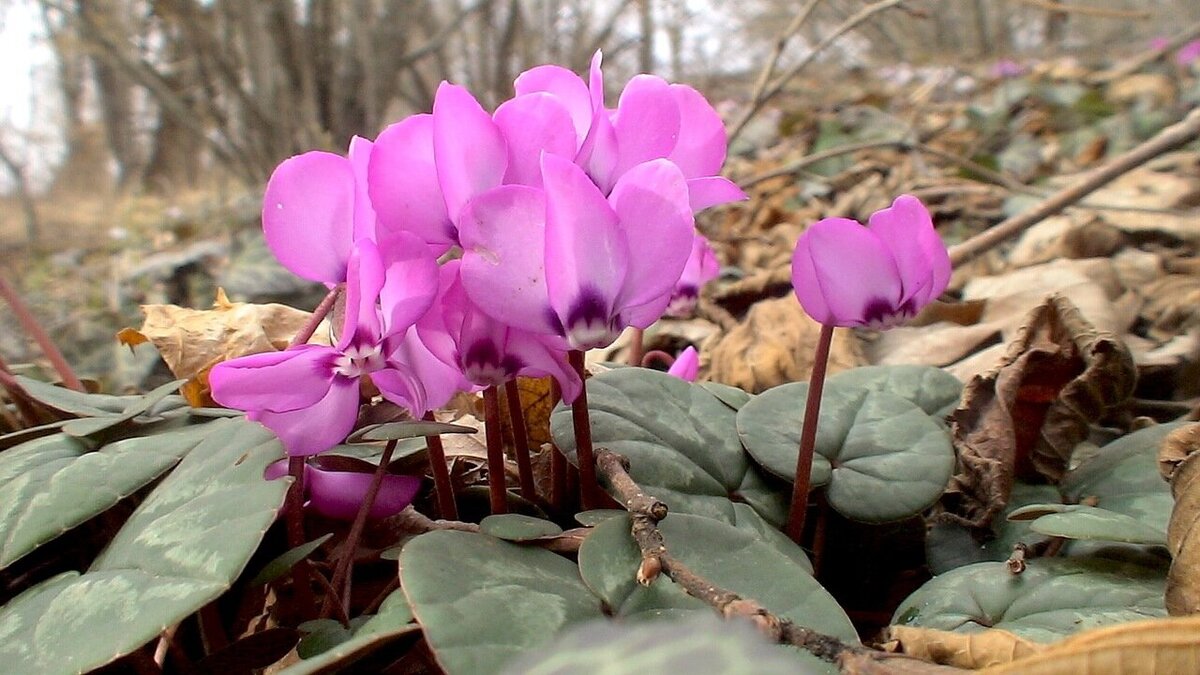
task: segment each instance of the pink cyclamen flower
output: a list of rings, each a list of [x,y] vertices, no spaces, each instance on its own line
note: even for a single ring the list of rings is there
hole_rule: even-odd
[[[1000,59],[993,64],[991,68],[991,74],[993,78],[1000,79],[1012,78],[1022,75],[1025,71],[1024,67],[1015,61],[1008,59]]]
[[[506,185],[479,196],[468,204],[460,224],[463,250],[461,274],[464,288],[474,304],[497,320],[529,331],[564,337],[573,349],[587,349],[607,345],[627,326],[644,328],[662,316],[689,256],[694,230],[685,177],[677,166],[665,158],[645,162],[625,172],[606,198],[580,167],[560,157],[547,154],[541,160],[545,191],[524,186]]]
[[[395,343],[428,309],[437,291],[437,264],[428,248],[412,235],[402,233],[389,239],[385,257],[370,239],[358,240],[349,255],[344,324],[337,346],[302,345],[282,351],[249,355],[215,365],[209,375],[213,398],[222,405],[247,411],[248,418],[259,421],[279,436],[290,456],[320,454],[345,438],[357,420],[360,376],[371,375],[385,397],[419,415],[425,413],[427,396],[418,378],[392,359]]]
[[[719,262],[707,239],[703,235],[695,234],[692,250],[681,276],[675,287],[671,300],[665,312],[668,317],[687,318],[693,315],[698,299],[700,289],[708,282],[717,277],[719,273]]]
[[[262,218],[264,235],[268,247],[283,266],[302,278],[332,285],[346,280],[347,266],[353,242],[360,238],[374,238],[376,215],[367,196],[366,171],[372,148],[371,141],[355,136],[350,143],[348,157],[321,151],[313,151],[290,157],[277,167],[268,181],[263,202]]]
[[[950,278],[951,266],[947,250],[934,228],[930,214],[916,197],[902,194],[890,207],[873,213],[866,228],[852,219],[828,218],[811,225],[797,241],[792,264],[792,279],[795,292],[805,311],[818,322],[832,326],[886,329],[911,319],[918,311],[944,291]]]
[[[1200,59],[1200,39],[1189,42],[1182,46],[1177,52],[1175,56],[1176,63],[1182,66],[1188,66]]]
[[[667,372],[671,375],[689,382],[694,382],[698,376],[699,362],[698,352],[693,346],[689,346],[679,354]]]
[[[369,489],[373,476],[369,473],[320,469],[308,463],[304,464],[304,485],[309,507],[327,518],[346,521],[353,521]],[[413,476],[385,474],[368,516],[371,520],[389,517],[402,511],[413,501],[421,486],[421,477]],[[288,474],[288,460],[282,460],[269,466],[264,475],[269,481]]]
[[[542,135],[556,139],[540,147],[556,155],[573,157],[606,195],[616,184],[620,177],[635,165],[654,159],[667,158],[678,166],[686,178],[693,211],[747,197],[735,184],[718,175],[727,151],[727,138],[722,119],[698,91],[684,84],[670,84],[655,75],[637,75],[628,82],[621,93],[615,111],[604,106],[604,86],[601,68],[602,53],[593,56],[587,84],[571,71],[556,65],[540,65],[521,74],[515,81],[516,97],[496,111],[499,122],[506,107],[541,110],[536,119],[541,123]],[[505,115],[519,121],[501,126],[516,127],[530,115]],[[524,160],[533,174],[536,164],[532,156]]]

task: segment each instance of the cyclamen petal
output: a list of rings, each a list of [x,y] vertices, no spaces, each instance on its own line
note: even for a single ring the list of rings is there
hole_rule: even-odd
[[[546,93],[552,95],[559,100],[569,114],[577,139],[576,144],[584,138],[591,125],[593,106],[588,87],[578,75],[568,69],[554,65],[541,65],[526,71],[517,77],[514,83],[515,92],[518,98],[535,93]]]
[[[437,294],[439,273],[437,262],[430,248],[415,235],[403,232],[390,234],[379,246],[383,256],[384,281],[379,292],[379,299],[384,320],[384,334],[402,332],[415,323],[429,310]]]
[[[377,216],[379,232],[409,231],[420,237],[440,253],[457,240],[456,230],[449,218],[435,166],[433,134],[433,115],[423,114],[410,117],[385,129],[375,141],[368,164],[367,179],[368,194]]]
[[[359,387],[357,379],[335,377],[330,383],[329,389],[317,403],[308,407],[286,412],[273,412],[262,410],[250,410],[247,415],[249,419],[259,421],[279,437],[290,456],[306,456],[324,452],[344,440],[352,429],[357,418],[359,399]]]
[[[654,159],[667,157],[674,149],[680,137],[681,114],[678,104],[667,83],[660,78],[649,75],[638,75],[629,81],[622,92],[613,124],[617,143],[618,159],[615,169],[618,175],[638,164]]]
[[[668,370],[668,374],[679,378],[689,382],[694,382],[698,376],[699,362],[698,352],[693,346],[689,346],[677,356],[675,361]]]
[[[691,210],[695,213],[710,207],[730,202],[748,199],[747,195],[733,182],[721,176],[707,176],[698,178],[691,178],[687,182]]]
[[[331,153],[314,151],[295,156],[283,162],[275,169],[268,183],[264,197],[262,215],[264,235],[269,248],[284,267],[301,277],[309,280],[333,284],[344,280],[354,231],[356,193],[355,174],[350,159]]]
[[[612,324],[614,304],[622,290],[630,260],[629,241],[616,213],[584,172],[573,163],[551,155],[544,155],[542,161],[546,200],[545,255],[546,282],[550,304],[564,327],[566,336],[576,350],[609,344],[620,330]]]
[[[369,140],[355,135],[351,140],[348,152],[348,158],[353,172],[355,184],[354,219],[352,241],[364,238],[374,239],[376,235],[376,226],[377,216],[369,198],[368,181],[369,160],[372,153],[374,144]]]
[[[336,349],[343,352],[352,345],[376,344],[382,338],[382,328],[377,307],[379,296],[385,280],[385,272],[378,247],[369,240],[361,240],[356,243],[349,262],[345,295],[345,310],[343,326]]]
[[[680,113],[679,134],[676,143],[668,156],[688,178],[711,176],[719,172],[725,159],[727,147],[727,135],[721,118],[703,96],[693,88],[683,84],[671,84],[669,88]]]
[[[842,327],[863,326],[882,329],[891,327],[909,319],[944,290],[950,276],[950,263],[945,247],[937,236],[927,211],[916,198],[905,195],[896,200],[892,207],[872,214],[869,228],[849,219],[831,218],[814,223],[800,236],[792,261],[793,288],[806,312],[823,324]]]
[[[543,152],[573,159],[577,153],[579,142],[570,113],[559,98],[550,94],[537,92],[518,97],[502,104],[494,113],[494,120],[506,139],[508,151],[508,164],[503,183],[510,184],[514,183],[538,187],[542,186],[540,159]]]
[[[267,410],[283,412],[306,408],[315,404],[327,395],[332,376],[331,364],[337,354],[331,348],[317,345],[303,345],[283,351],[260,353],[218,363],[209,371],[209,382],[213,399],[222,406],[243,410]]]
[[[504,137],[500,130],[471,94],[463,87],[444,82],[438,88],[433,107],[433,136],[436,171],[445,199],[447,213],[452,222],[457,222],[460,210],[472,197],[501,184],[507,168],[507,149]]]
[[[329,518],[350,521],[356,517],[373,480],[373,474],[343,471],[329,471],[307,466],[306,481],[311,506],[319,513]],[[377,519],[389,517],[402,511],[413,501],[421,486],[420,477],[384,474],[379,490],[368,513],[368,518]]]
[[[627,272],[622,281],[616,304],[624,307],[642,305],[664,295],[669,296],[680,278],[691,252],[695,234],[693,216],[689,205],[687,183],[682,173],[670,160],[658,159],[635,166],[625,173],[613,188],[609,201],[628,242],[637,246],[637,255],[629,255]]]
[[[543,191],[523,186],[509,185],[492,190],[472,200],[464,210],[460,223],[463,252],[461,267],[464,289],[480,309],[500,321],[542,333],[555,333],[560,330],[550,304],[545,274],[546,204]]]

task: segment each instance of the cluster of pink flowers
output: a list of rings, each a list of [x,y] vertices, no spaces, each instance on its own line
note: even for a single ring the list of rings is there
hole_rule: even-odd
[[[726,136],[720,117],[695,89],[641,74],[626,84],[615,109],[606,108],[598,53],[586,81],[567,69],[549,65],[533,68],[517,77],[514,96],[489,114],[465,88],[444,82],[437,91],[432,113],[415,115],[386,128],[374,142],[355,137],[346,156],[312,151],[285,160],[271,176],[264,199],[263,224],[267,245],[283,265],[301,277],[333,287],[345,283],[343,319],[331,346],[308,345],[235,359],[215,366],[208,377],[215,401],[244,411],[276,433],[292,456],[319,454],[343,440],[356,424],[362,376],[369,377],[382,396],[418,416],[445,403],[457,391],[499,384],[519,375],[556,377],[568,402],[576,398],[583,384],[567,362],[567,350],[606,346],[626,327],[645,328],[667,312],[687,313],[694,305],[699,286],[716,274],[716,259],[694,226],[694,212],[746,196],[731,182],[717,175],[726,155]]]

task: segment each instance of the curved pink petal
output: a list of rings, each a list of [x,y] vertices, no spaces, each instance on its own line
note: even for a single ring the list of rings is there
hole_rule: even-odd
[[[335,377],[325,396],[314,405],[286,412],[252,411],[248,414],[248,419],[257,420],[277,435],[283,443],[289,456],[306,456],[323,452],[344,440],[354,426],[357,419],[359,400],[359,388],[357,379]]]
[[[355,195],[356,191],[354,173],[349,159],[332,153],[314,151],[288,158],[276,168],[268,182],[264,197],[262,215],[264,235],[268,246],[282,265],[302,278],[325,283],[337,283],[345,280],[347,260],[353,240]]]
[[[793,256],[792,273],[794,290],[804,309],[815,320],[824,324],[846,327],[867,325],[898,308],[903,289],[896,264],[891,254],[875,234],[855,221],[842,218],[828,218],[811,225],[800,237]]]
[[[459,212],[467,201],[486,190],[501,185],[507,167],[507,151],[505,141],[501,131],[472,95],[465,88],[443,81],[438,89],[433,106],[433,137],[437,174],[445,198],[446,210],[452,222],[457,222]]]
[[[424,387],[409,367],[390,367],[372,372],[369,376],[384,398],[408,411],[413,417],[420,417],[428,410]]]
[[[518,98],[538,92],[544,92],[552,95],[559,100],[569,114],[576,137],[576,144],[585,136],[591,125],[593,106],[588,87],[578,75],[564,67],[553,65],[541,65],[526,71],[517,77],[514,83],[515,92]]]
[[[608,199],[619,220],[619,226],[634,249],[629,253],[628,269],[618,301],[618,306],[623,308],[645,304],[660,296],[670,294],[679,280],[692,251],[695,234],[686,181],[680,170],[670,160],[658,159],[635,166],[621,176]]]
[[[545,200],[542,191],[524,186],[508,185],[489,191],[469,202],[460,219],[460,234],[463,251],[461,274],[463,288],[476,305],[495,319],[537,332],[554,333],[559,329],[553,321],[545,277]]]
[[[209,382],[213,399],[222,406],[246,411],[267,410],[282,412],[304,408],[315,404],[326,395],[334,377],[331,364],[336,355],[332,348],[316,345],[301,345],[284,351],[255,354],[219,363],[212,368],[209,374]]]
[[[412,116],[385,129],[375,141],[368,161],[367,186],[369,197],[377,216],[380,233],[403,230],[412,232],[434,247],[439,253],[455,241],[455,230],[449,219],[435,166],[432,115],[422,114]]]
[[[409,407],[414,416],[423,415],[427,410],[444,406],[456,392],[469,390],[471,386],[455,363],[447,358],[456,358],[457,353],[447,333],[422,331],[415,327],[409,329],[389,351],[388,362],[392,369],[383,372],[403,374],[403,377],[387,374],[383,383],[373,373],[372,378],[386,395],[388,390],[412,403]]]
[[[719,274],[719,262],[704,235],[696,234],[694,238],[691,253],[677,284],[665,313],[673,317],[688,318],[694,313],[700,290],[707,283]]]
[[[360,240],[355,246],[349,260],[345,297],[345,306],[343,328],[336,347],[340,352],[353,344],[359,345],[363,344],[372,345],[378,342],[382,336],[382,327],[379,320],[378,301],[384,282],[384,269],[379,250],[375,243],[370,240]]]
[[[721,176],[700,177],[687,180],[691,210],[695,213],[707,208],[721,204],[748,199],[747,195],[733,182]]]
[[[559,98],[547,93],[532,93],[507,101],[496,110],[494,120],[506,139],[508,150],[508,164],[503,183],[514,183],[538,187],[542,186],[540,159],[543,152],[562,156],[572,160],[576,156],[579,142],[570,114]]]
[[[665,80],[651,75],[638,75],[629,81],[622,92],[613,124],[617,144],[618,158],[615,170],[618,176],[635,165],[654,159],[667,157],[675,147],[680,135],[681,116],[679,108],[669,86]]]
[[[350,521],[354,520],[371,485],[373,474],[343,471],[327,471],[310,466],[307,477],[310,503],[317,512],[329,518]],[[421,486],[420,477],[385,474],[373,503],[368,512],[368,517],[374,519],[386,518],[402,511],[413,501]]]
[[[671,84],[669,88],[679,109],[680,121],[677,142],[667,157],[677,164],[687,177],[694,178],[718,174],[726,157],[727,137],[723,122],[715,110],[699,92],[687,85]]]
[[[699,358],[697,350],[693,346],[689,346],[677,356],[675,361],[669,369],[667,373],[689,382],[694,382],[697,378],[699,366]]]
[[[623,307],[620,312],[620,321],[623,326],[638,328],[646,328],[661,318],[667,311],[674,296],[673,292],[655,297],[642,305]]]
[[[602,109],[594,116],[592,125],[575,158],[575,162],[582,167],[588,175],[604,194],[608,194],[617,178],[616,171],[618,159],[618,148],[615,130],[607,114]]]
[[[576,348],[588,348],[606,344],[615,338],[616,327],[611,324],[617,300],[622,290],[630,261],[629,241],[617,214],[582,169],[570,161],[551,155],[544,155],[542,161],[546,200],[545,255],[546,285],[550,303],[562,323],[568,338]],[[639,234],[639,242],[657,249],[656,244],[641,241]],[[679,266],[686,260],[686,250]]]
[[[589,75],[588,88],[591,99],[592,107],[593,111],[598,113],[604,111],[604,98],[605,94],[602,67],[603,56],[602,51],[598,49],[593,55],[589,67]]]
[[[568,363],[566,350],[554,347],[547,338],[514,328],[509,330],[505,345],[506,351],[517,358],[522,364],[519,370],[519,375],[527,377],[552,377],[558,382],[563,399],[568,404],[574,401],[582,391],[582,382],[577,373]]]
[[[384,280],[379,295],[384,321],[384,334],[404,331],[424,315],[430,308],[438,292],[439,284],[439,270],[436,259],[427,244],[411,233],[400,232],[389,235],[387,239],[379,243],[384,256]]]
[[[376,232],[376,214],[369,197],[368,186],[368,174],[369,162],[373,147],[373,141],[355,135],[351,140],[348,151],[348,156],[354,176],[355,188],[353,239],[368,238],[374,239]]]
[[[934,228],[930,214],[923,204],[915,196],[902,195],[895,199],[891,207],[876,212],[870,217],[869,227],[891,251],[897,265],[904,288],[901,303],[912,300],[918,309],[942,293],[950,281],[951,267],[947,249]]]

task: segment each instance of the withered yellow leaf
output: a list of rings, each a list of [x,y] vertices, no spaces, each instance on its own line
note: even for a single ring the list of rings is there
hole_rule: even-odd
[[[978,669],[1006,663],[1035,654],[1046,647],[1003,630],[995,629],[969,634],[909,626],[894,625],[888,628],[887,641],[904,654],[928,660],[938,664],[969,669]]]
[[[146,319],[140,329],[125,328],[117,334],[122,344],[131,346],[149,341],[158,351],[175,377],[188,379],[182,390],[192,405],[204,405],[212,402],[208,397],[207,372],[215,364],[225,360],[251,354],[285,349],[292,338],[310,318],[310,313],[279,304],[230,303],[223,290],[219,290],[212,309],[200,310],[172,305],[142,305]]]
[[[1052,674],[1089,675],[1144,675],[1200,672],[1200,615],[1189,617],[1154,619],[1116,625],[1084,632],[1048,646],[1035,655],[979,671],[988,675],[1029,675]]]

